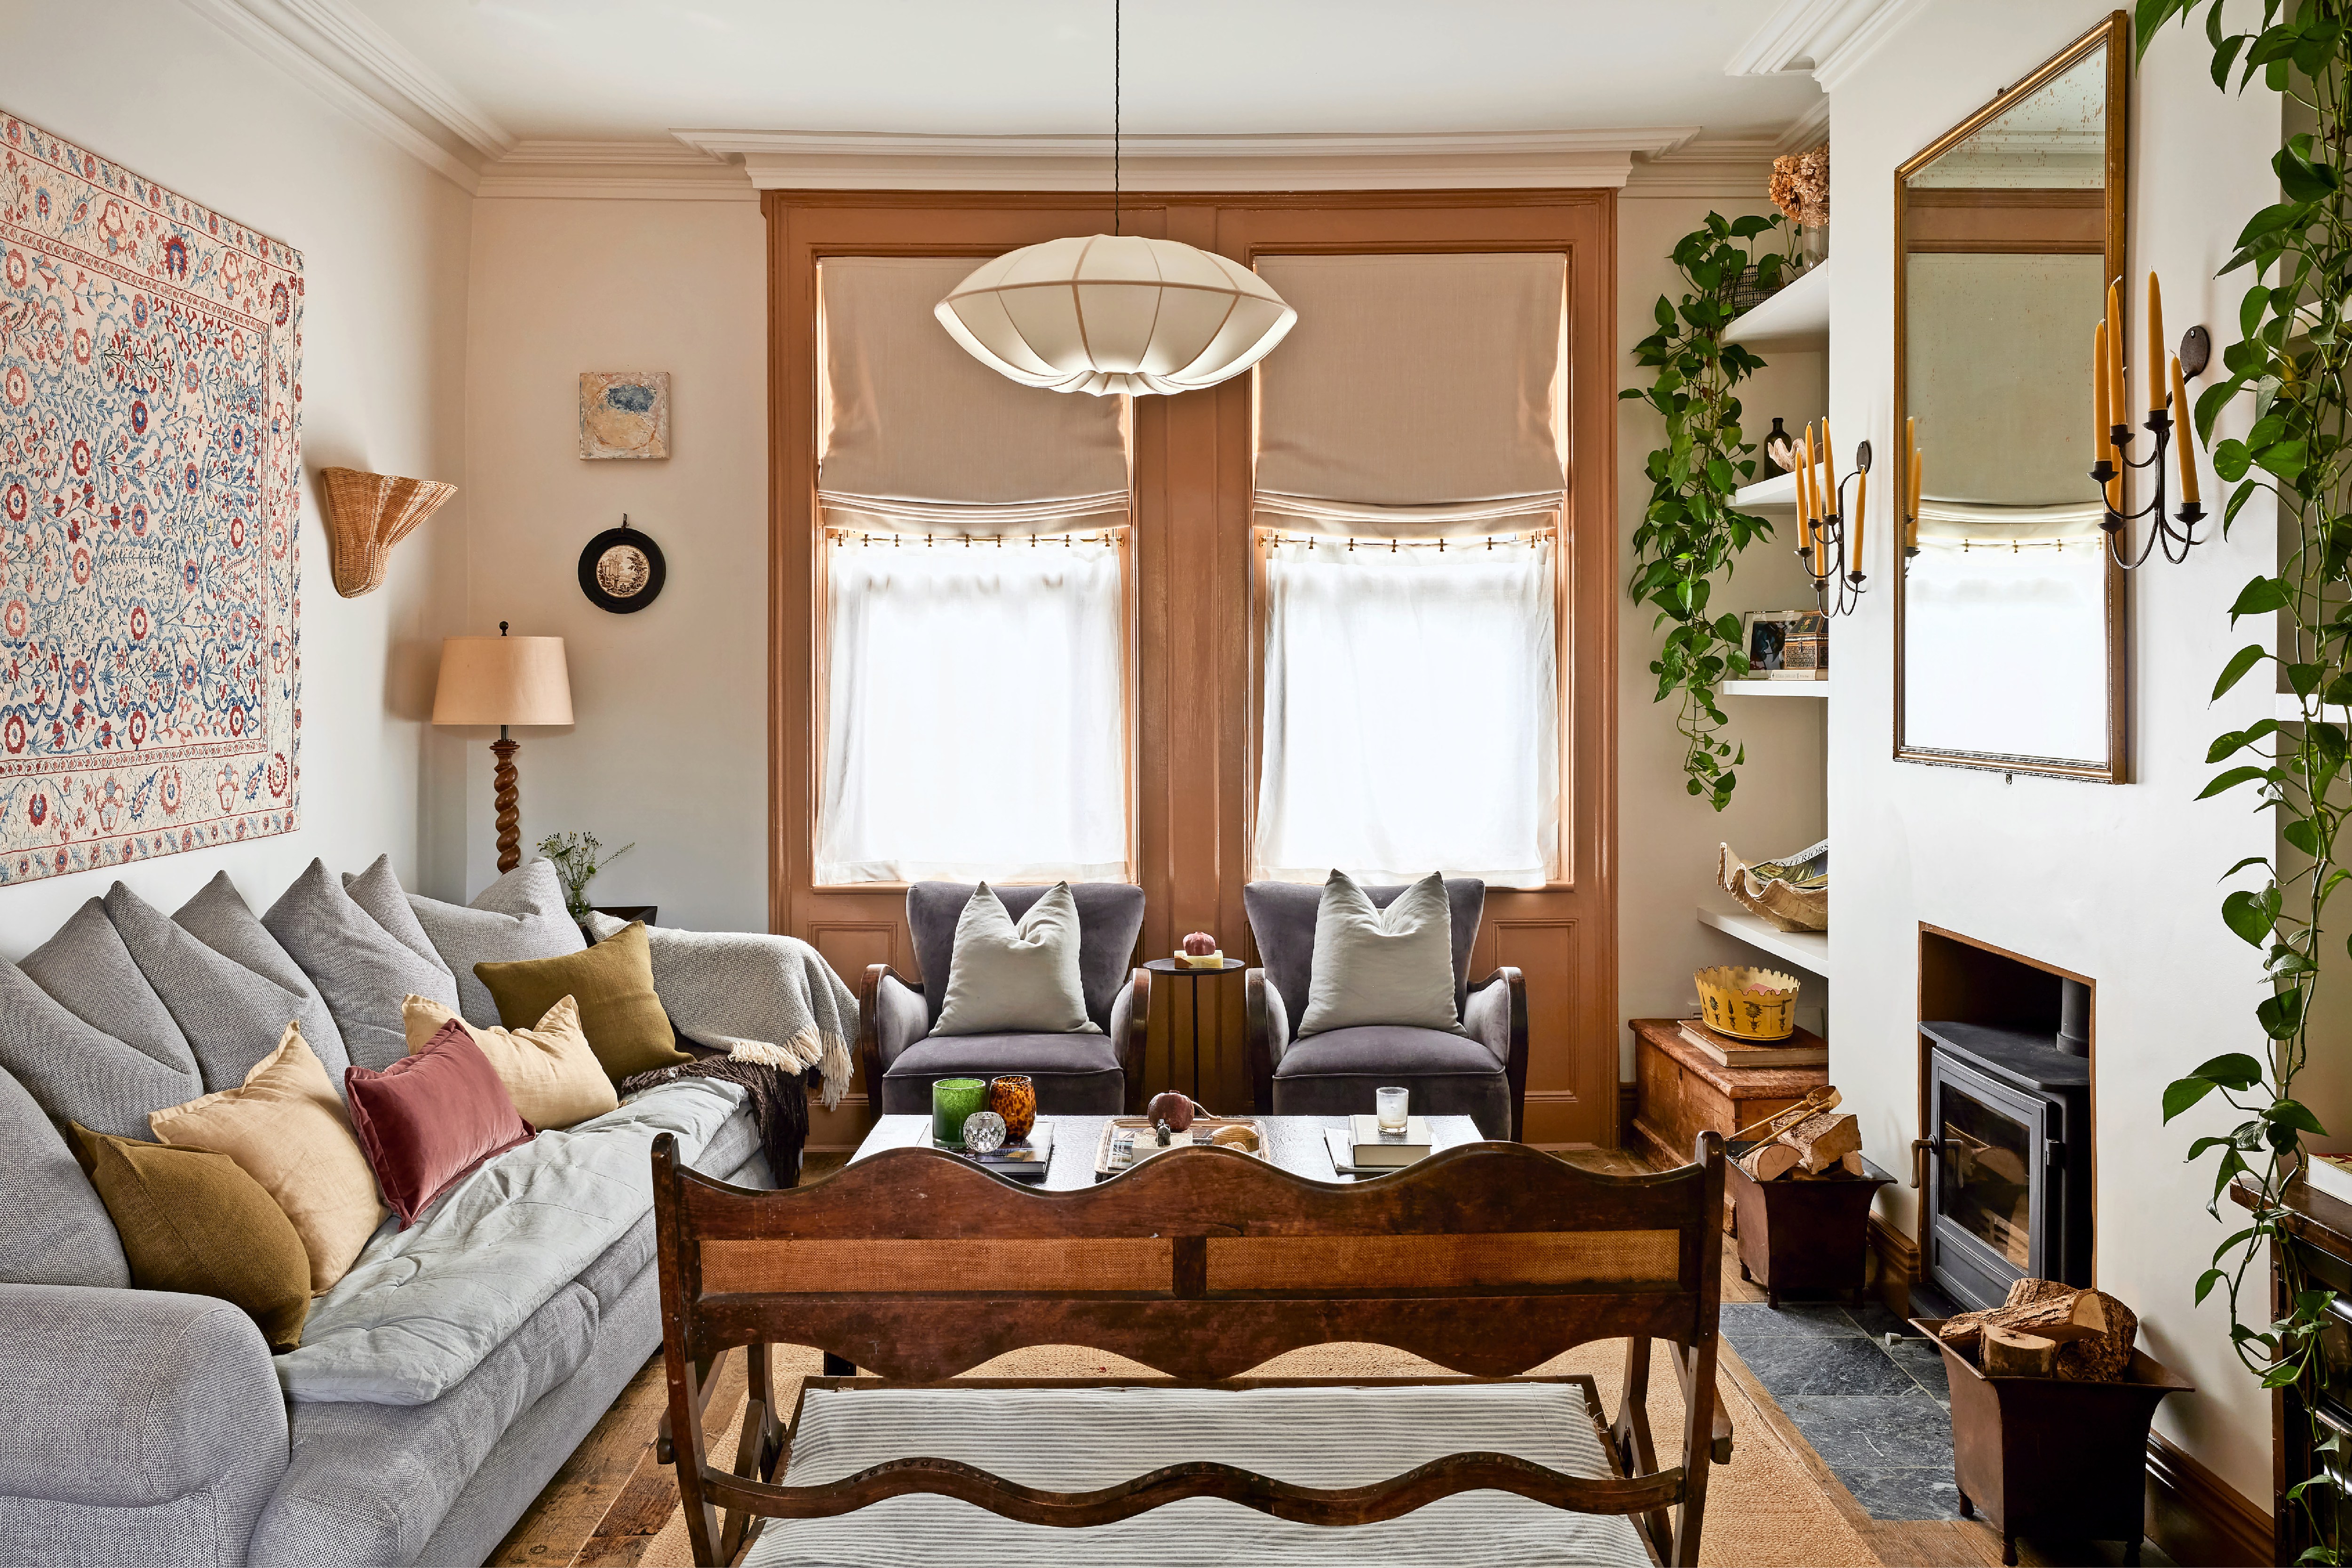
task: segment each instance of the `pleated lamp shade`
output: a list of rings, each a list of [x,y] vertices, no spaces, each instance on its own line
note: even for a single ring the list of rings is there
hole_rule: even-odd
[[[1100,236],[1064,237],[1014,250],[981,265],[934,308],[935,316],[961,346],[983,363],[1023,385],[1100,395],[1180,393],[1211,386],[1248,370],[1277,344],[1297,321],[1297,312],[1250,269],[1229,259],[1165,238]]]

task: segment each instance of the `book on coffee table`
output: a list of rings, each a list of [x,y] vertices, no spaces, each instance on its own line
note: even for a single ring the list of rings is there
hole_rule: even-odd
[[[1737,1068],[1774,1068],[1826,1066],[1829,1047],[1822,1037],[1800,1027],[1783,1041],[1764,1042],[1741,1039],[1712,1029],[1696,1020],[1685,1019],[1678,1024],[1684,1039],[1719,1065]]]
[[[1433,1147],[1428,1122],[1422,1117],[1409,1117],[1402,1133],[1383,1133],[1376,1115],[1358,1113],[1350,1116],[1351,1164],[1360,1167],[1393,1168],[1410,1164],[1427,1155]]]
[[[1047,1174],[1052,1156],[1052,1125],[1041,1120],[1034,1125],[1025,1144],[1006,1144],[984,1154],[968,1150],[961,1151],[964,1159],[1012,1180],[1042,1183]]]

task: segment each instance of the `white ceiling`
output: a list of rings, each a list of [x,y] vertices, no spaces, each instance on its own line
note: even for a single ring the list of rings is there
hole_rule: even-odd
[[[1093,132],[1109,129],[1112,78],[1112,0],[278,0],[313,23],[338,11],[408,57],[495,139],[655,140],[686,128],[942,132]],[[1724,68],[1769,12],[1756,0],[1125,0],[1124,126],[1136,132],[1412,132],[1701,125],[1706,140],[1774,137],[1820,102],[1821,89],[1807,72],[1732,77]]]

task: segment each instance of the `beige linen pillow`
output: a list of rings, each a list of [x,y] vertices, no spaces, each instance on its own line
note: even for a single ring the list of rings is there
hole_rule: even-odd
[[[420,1054],[445,1026],[457,1021],[492,1066],[521,1117],[536,1129],[563,1129],[617,1108],[616,1089],[586,1040],[574,998],[565,994],[530,1028],[476,1027],[440,1002],[413,994],[404,1000],[403,1017],[409,1055]]]
[[[288,1025],[278,1047],[252,1068],[242,1085],[152,1113],[148,1121],[156,1141],[177,1147],[202,1149],[226,1155],[275,1199],[300,1238],[310,1262],[311,1293],[324,1293],[344,1276],[385,1215],[369,1163],[354,1137],[344,1105],[296,1025]]]
[[[1322,889],[1315,931],[1308,998],[1297,1028],[1297,1037],[1346,1027],[1374,1025],[1405,1026],[1464,1034],[1456,1013],[1450,906],[1441,874],[1433,872],[1408,886],[1383,910],[1350,877],[1334,868]]]
[[[1080,926],[1074,896],[1066,881],[1059,882],[1036,900],[1016,926],[997,893],[983,881],[978,884],[959,918],[940,1016],[931,1031],[934,1036],[987,1034],[1102,1032],[1087,1013],[1081,980]]]

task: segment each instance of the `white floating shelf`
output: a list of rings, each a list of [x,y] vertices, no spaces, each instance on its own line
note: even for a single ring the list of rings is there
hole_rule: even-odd
[[[1784,288],[1736,318],[1726,331],[1726,338],[1754,349],[1777,348],[1785,350],[1826,349],[1829,336],[1831,292],[1831,262],[1827,258]]]
[[[2301,701],[2291,693],[2280,693],[2276,695],[2274,715],[2279,723],[2300,723],[2304,721],[2304,712]],[[2329,704],[2322,707],[2321,715],[2325,721],[2342,726],[2352,722],[2352,710],[2344,706]]]
[[[1773,507],[1793,508],[1797,503],[1796,477],[1792,471],[1742,487],[1733,496],[1733,504],[1742,510]]]
[[[1829,976],[1829,940],[1825,932],[1780,931],[1760,917],[1746,912],[1727,912],[1699,905],[1696,912],[1700,922],[1721,931],[1786,963],[1827,980]]]
[[[1826,700],[1830,694],[1830,682],[1826,680],[1778,680],[1751,679],[1724,680],[1719,687],[1720,693],[1729,696],[1766,696],[1801,697]]]

